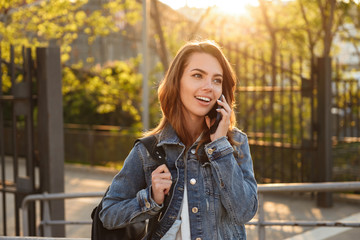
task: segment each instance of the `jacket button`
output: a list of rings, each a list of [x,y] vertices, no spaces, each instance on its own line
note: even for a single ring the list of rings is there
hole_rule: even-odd
[[[193,147],[193,149],[191,149],[191,153],[194,154],[196,153],[196,151]]]
[[[192,210],[193,213],[197,213],[198,212],[198,208],[197,207],[193,207]]]
[[[214,151],[214,149],[213,148],[209,148],[207,152],[209,152],[207,153],[211,155]]]
[[[145,205],[146,208],[150,208],[151,206],[149,202],[146,202]]]
[[[195,180],[197,179],[192,178],[190,181],[191,186],[192,185],[195,185],[197,181]]]

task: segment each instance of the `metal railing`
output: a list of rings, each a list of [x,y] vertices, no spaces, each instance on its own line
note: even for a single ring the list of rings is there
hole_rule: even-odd
[[[264,193],[273,193],[296,192],[334,192],[351,191],[360,190],[360,182],[325,182],[321,183],[294,183],[272,184],[258,184],[258,194],[259,202],[258,217],[259,217],[258,221],[252,221],[247,223],[247,225],[254,225],[258,226],[258,240],[266,240],[265,229],[266,226],[295,226],[318,227],[322,226],[331,227],[360,227],[360,222],[346,222],[346,223],[335,221],[270,221],[265,221],[265,213],[263,205],[264,201]]]
[[[269,221],[265,221],[265,213],[263,205],[264,203],[264,194],[267,193],[302,192],[332,192],[355,191],[360,190],[360,182],[326,182],[322,183],[295,183],[273,184],[259,184],[258,187],[259,205],[258,214],[258,221],[252,221],[247,223],[247,225],[253,225],[258,226],[258,240],[265,240],[265,228],[268,226],[295,226],[318,227],[322,226],[331,227],[360,227],[360,222],[350,222],[326,221],[279,221],[281,220]],[[23,235],[27,236],[29,232],[28,227],[28,203],[34,201],[44,201],[43,218],[40,224],[44,227],[44,236],[51,236],[51,225],[82,224],[91,224],[91,221],[75,221],[55,220],[51,220],[50,214],[49,201],[51,200],[79,198],[98,197],[102,197],[105,192],[90,192],[88,193],[59,193],[47,194],[49,193],[29,195],[23,199],[22,205]]]
[[[40,226],[43,226],[43,231],[44,236],[51,237],[51,225],[62,225],[75,224],[73,225],[91,224],[91,221],[77,221],[55,220],[51,220],[50,211],[49,201],[52,200],[66,199],[83,198],[91,198],[95,197],[99,198],[103,196],[105,192],[90,192],[86,193],[51,193],[35,194],[26,196],[22,202],[22,212],[23,232],[23,236],[29,236],[28,213],[28,203],[36,201],[44,201],[43,210],[43,219],[40,223]]]

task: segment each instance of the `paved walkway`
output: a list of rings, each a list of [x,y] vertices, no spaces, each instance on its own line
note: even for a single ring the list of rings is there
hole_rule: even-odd
[[[265,195],[265,201],[264,208],[266,213],[265,220],[338,220],[360,222],[360,198],[356,197],[351,201],[343,197],[339,198],[335,197],[334,203],[334,207],[320,209],[316,207],[315,199],[309,194],[291,194]],[[67,164],[65,167],[65,193],[82,192],[92,192],[105,191],[117,171],[104,168],[87,167]],[[273,240],[285,239],[300,240],[304,239],[309,240],[332,240],[339,239],[343,240],[352,239],[359,239],[360,233],[360,228],[336,228],[322,227],[318,228],[302,227],[279,226],[275,227],[266,227],[266,240]],[[90,220],[90,213],[100,200],[99,198],[89,198],[87,199],[73,199],[65,201],[66,216],[66,220],[76,221],[77,220]],[[87,225],[66,226],[67,237],[76,238],[90,238],[90,231],[91,227]],[[248,240],[258,239],[257,226],[247,226]]]

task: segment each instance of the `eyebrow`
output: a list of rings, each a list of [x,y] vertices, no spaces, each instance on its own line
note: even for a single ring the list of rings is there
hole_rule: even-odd
[[[209,74],[207,72],[203,70],[198,68],[193,68],[195,69],[190,70],[190,72],[194,71],[198,71],[204,74]],[[222,77],[223,77],[223,75],[219,73],[218,73],[213,76]]]

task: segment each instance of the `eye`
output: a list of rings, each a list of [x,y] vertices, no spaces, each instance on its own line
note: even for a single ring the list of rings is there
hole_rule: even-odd
[[[215,78],[213,81],[215,82],[213,83],[220,84],[222,83],[222,79],[220,78]]]
[[[193,77],[201,79],[199,78],[202,78],[202,75],[198,73],[196,73],[192,75]]]

